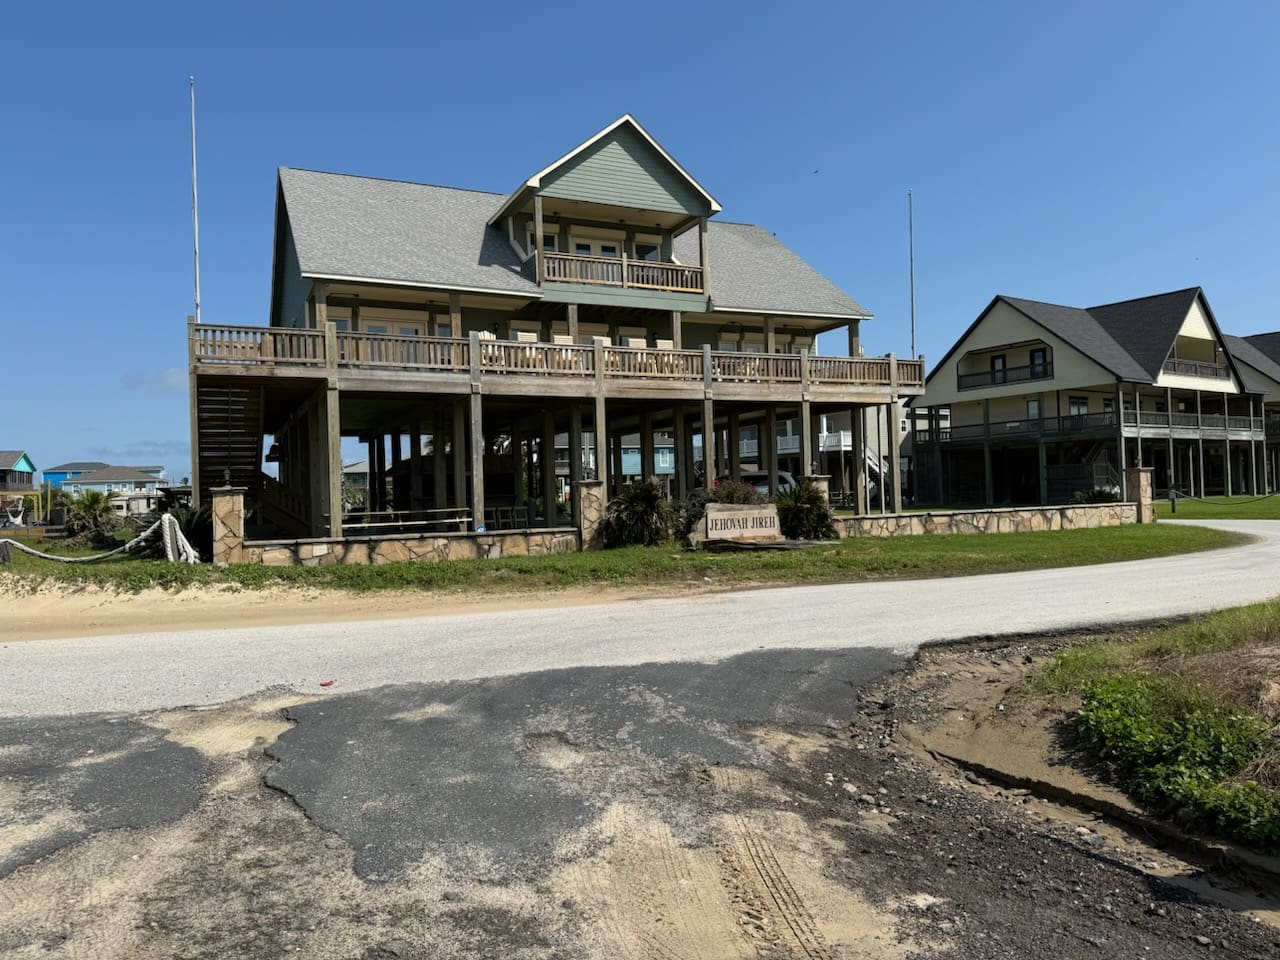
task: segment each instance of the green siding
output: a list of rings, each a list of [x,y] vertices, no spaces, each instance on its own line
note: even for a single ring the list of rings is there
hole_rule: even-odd
[[[677,170],[632,129],[623,125],[543,178],[541,192],[544,196],[692,215],[709,215],[710,205]]]
[[[284,230],[284,261],[281,274],[280,316],[272,318],[271,324],[277,326],[300,328],[307,326],[307,301],[311,288],[311,282],[301,276],[300,265],[290,223],[286,215],[283,222]]]
[[[11,469],[19,472],[34,473],[36,469],[28,456],[24,453],[13,466]]]

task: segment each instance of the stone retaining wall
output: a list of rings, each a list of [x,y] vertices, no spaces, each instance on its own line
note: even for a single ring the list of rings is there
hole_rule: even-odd
[[[431,562],[458,559],[474,559],[578,552],[580,548],[579,532],[571,527],[494,532],[481,534],[413,534],[337,539],[326,538],[291,540],[245,541],[235,562],[276,566],[346,564],[378,564],[402,561]]]
[[[946,534],[1007,533],[1092,528],[1139,523],[1139,506],[1135,503],[1104,503],[1100,504],[1006,508],[968,511],[947,511],[898,514],[883,516],[837,517],[834,524],[840,537],[877,537],[911,535]]]

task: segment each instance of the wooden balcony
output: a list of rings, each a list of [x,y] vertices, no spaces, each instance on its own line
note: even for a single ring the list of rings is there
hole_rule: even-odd
[[[1174,359],[1166,359],[1161,370],[1167,374],[1197,377],[1211,379],[1229,380],[1231,375],[1229,367],[1225,364],[1221,364],[1190,360]]]
[[[704,292],[703,272],[701,267],[668,262],[630,259],[626,257],[610,258],[547,252],[543,254],[543,281],[660,291],[700,294]]]
[[[1199,437],[1209,440],[1263,440],[1263,419],[1258,417],[1148,411],[1125,410],[1121,422],[1114,412],[1108,412],[993,422],[987,425],[981,423],[944,427],[935,434],[928,429],[916,430],[915,437],[918,443],[931,443],[981,445],[988,440],[994,444],[1033,442],[1043,439],[1114,438],[1121,428],[1126,437],[1193,439]]]
[[[568,395],[593,393],[596,383],[610,393],[625,386],[661,395],[663,391],[696,392],[715,386],[722,393],[746,397],[765,394],[772,388],[786,388],[786,399],[807,392],[823,400],[861,391],[879,394],[922,394],[925,364],[921,359],[865,358],[754,354],[695,350],[517,342],[483,338],[474,333],[469,339],[385,335],[329,330],[191,324],[189,346],[190,363],[197,372],[273,376],[339,376],[373,383],[382,378],[408,385],[404,389],[421,389],[427,381],[469,392],[474,382],[500,392],[506,380],[515,392],[544,391]]]

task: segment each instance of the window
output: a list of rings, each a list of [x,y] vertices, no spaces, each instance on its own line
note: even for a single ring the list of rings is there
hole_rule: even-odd
[[[637,240],[634,245],[634,255],[636,259],[655,262],[660,259],[660,244],[649,242],[644,242]]]
[[[991,382],[994,384],[1001,384],[1006,382],[1006,359],[1005,355],[992,355],[990,359]]]
[[[615,239],[600,239],[588,237],[575,237],[573,243],[574,253],[579,256],[592,256],[606,258],[620,258],[620,242]]]
[[[670,468],[672,465],[673,454],[672,450],[663,448],[656,451],[656,455],[657,467],[662,468]]]
[[[1026,418],[1029,420],[1038,420],[1040,417],[1040,402],[1038,398],[1035,399],[1028,399],[1026,402]]]
[[[1031,378],[1044,378],[1047,374],[1047,352],[1045,348],[1035,348],[1030,351]]]
[[[1089,410],[1089,403],[1087,397],[1083,397],[1071,396],[1068,402],[1068,412],[1070,416],[1083,416],[1088,414]]]
[[[1103,413],[1114,413],[1114,398],[1110,397],[1105,397],[1103,400]]]
[[[553,253],[557,251],[557,235],[554,233],[543,233],[543,251]],[[534,251],[535,243],[535,232],[531,229],[527,235],[527,248],[531,255]]]

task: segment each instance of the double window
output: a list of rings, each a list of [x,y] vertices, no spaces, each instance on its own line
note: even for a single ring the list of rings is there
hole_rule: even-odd
[[[1040,379],[1048,376],[1047,351],[1045,348],[1033,348],[1030,352],[1030,375],[1031,379]]]
[[[590,256],[615,259],[620,257],[620,244],[617,240],[609,239],[585,237],[575,237],[573,245],[573,250],[576,255],[583,256]]]
[[[1075,396],[1071,396],[1068,400],[1068,412],[1070,416],[1086,416],[1089,412],[1089,402],[1087,397]]]

